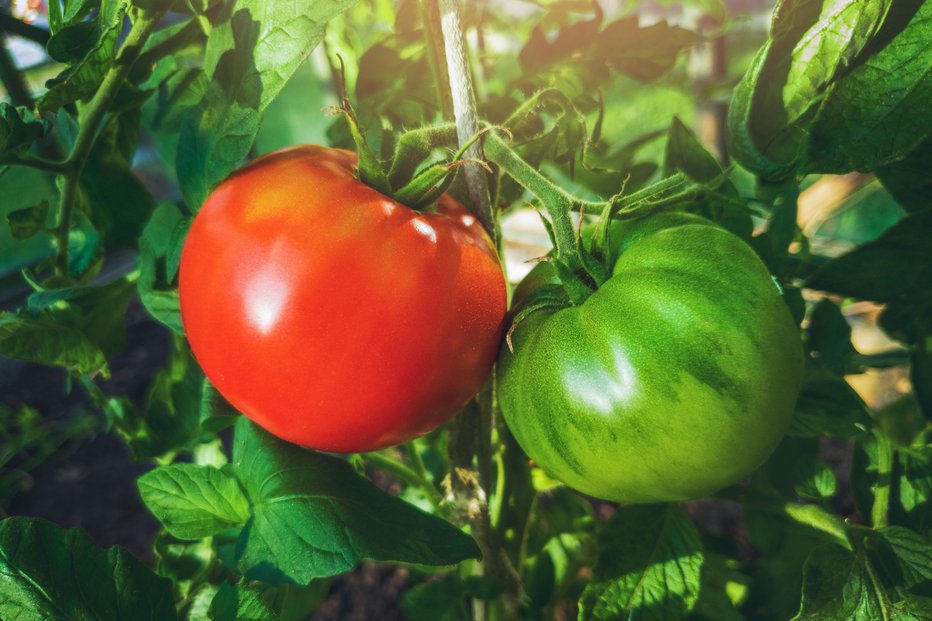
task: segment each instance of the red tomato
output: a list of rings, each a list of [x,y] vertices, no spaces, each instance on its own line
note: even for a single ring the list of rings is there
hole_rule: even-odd
[[[432,430],[456,414],[483,385],[495,358],[506,311],[506,288],[496,251],[480,223],[452,197],[441,196],[433,213],[419,213],[366,186],[354,176],[356,157],[352,152],[316,146],[300,146],[266,155],[233,174],[211,194],[194,220],[184,245],[180,268],[180,298],[183,323],[195,357],[218,390],[237,409],[276,436],[299,445],[332,452],[362,452],[400,443]]]

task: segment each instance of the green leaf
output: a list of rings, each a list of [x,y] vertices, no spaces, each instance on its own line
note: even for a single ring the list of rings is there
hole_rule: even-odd
[[[240,414],[216,389],[205,377],[202,391],[200,409],[200,423],[203,430],[208,433],[216,433],[235,424]]]
[[[907,211],[913,213],[932,208],[932,177],[929,173],[932,168],[932,139],[928,139],[904,159],[878,169],[876,173],[885,188]]]
[[[155,202],[148,190],[130,169],[138,137],[140,117],[139,109],[134,109],[112,116],[100,131],[93,149],[87,159],[80,181],[81,200],[90,211],[90,217],[95,226],[105,237],[111,246],[135,247],[145,224],[155,208]]]
[[[156,208],[144,229],[139,241],[140,255],[140,273],[138,287],[140,298],[147,311],[156,319],[171,329],[177,334],[184,335],[177,289],[174,282],[186,232],[192,220],[183,216],[178,207],[170,203],[162,203]]]
[[[428,582],[416,585],[403,596],[402,607],[407,618],[411,621],[462,621],[465,617],[464,594],[462,586],[452,578],[448,577],[443,580]]]
[[[786,437],[765,464],[765,470],[770,481],[779,492],[790,499],[798,496],[815,500],[828,499],[835,495],[837,488],[837,481],[833,471],[822,461],[818,458],[819,442],[816,438],[802,438]]]
[[[31,294],[27,300],[27,310],[34,315],[49,314],[55,317],[62,316],[62,325],[71,325],[80,330],[109,357],[121,352],[125,345],[125,338],[123,326],[127,307],[134,294],[135,286],[135,275],[125,277],[116,279],[104,285],[83,286],[41,291]]]
[[[237,585],[223,584],[211,603],[208,614],[210,621],[279,621],[279,616],[272,611],[262,598],[261,593],[255,588],[245,585]]]
[[[914,456],[901,452],[898,456],[899,461],[902,465],[902,472],[899,477],[899,499],[912,524],[918,529],[925,531],[932,525],[932,459]]]
[[[907,217],[886,231],[881,237],[827,263],[810,276],[805,283],[807,287],[836,293],[856,298],[881,302],[892,302],[904,297],[909,298],[932,290],[932,244],[928,243],[929,231],[932,231],[932,210],[926,210]]]
[[[823,371],[808,373],[797,403],[796,411],[787,435],[802,437],[816,437],[824,435],[839,438],[850,438],[859,436],[871,425],[867,407],[858,395],[844,379],[833,374]]]
[[[815,550],[805,564],[801,606],[793,621],[872,621],[891,618],[892,608],[886,592],[872,582],[862,561],[853,554],[836,545],[825,545]]]
[[[177,172],[186,201],[194,209],[198,208],[211,190],[245,159],[258,131],[262,113],[301,64],[322,39],[327,22],[355,4],[356,0],[304,0],[283,4],[268,0],[242,0],[234,6],[228,20],[213,27],[207,38],[204,71],[211,79],[201,105],[187,114],[182,124],[177,157]]]
[[[54,111],[73,102],[90,99],[96,91],[106,72],[112,64],[116,54],[118,42],[128,4],[126,0],[102,0],[99,11],[95,19],[99,35],[96,41],[80,59],[46,84],[49,90],[36,102],[37,109],[41,111]],[[75,10],[85,11],[84,7]]]
[[[90,11],[94,8],[96,3],[92,0],[65,0],[60,2],[54,2],[48,4],[50,29],[53,34],[60,32],[64,28],[79,22],[87,16]]]
[[[824,87],[839,74],[848,68],[878,32],[893,0],[824,0],[816,24],[803,35],[793,48],[791,62],[782,94],[783,104],[790,123],[796,123],[819,98]]]
[[[924,582],[932,580],[932,543],[929,539],[914,531],[898,526],[891,526],[878,531],[880,536],[890,547],[895,556],[898,572],[898,585],[909,589]],[[892,572],[886,572],[888,579],[892,578]]]
[[[600,621],[638,619],[684,619],[698,599],[703,554],[698,533],[688,517],[678,505],[631,506],[620,508],[605,527],[599,538],[599,557],[590,583],[586,586],[579,603],[579,621],[596,620]]]
[[[932,98],[932,24],[932,3],[923,1],[910,21],[885,47],[865,60],[828,90],[810,131],[807,161],[804,166],[805,172],[840,173],[856,170],[868,172],[902,158],[917,148],[932,133],[932,115],[928,115],[928,103]],[[868,8],[880,3],[875,2],[857,2]]]
[[[0,521],[0,618],[23,621],[39,621],[73,619],[85,621],[111,621],[115,619],[131,619],[135,621],[170,621],[176,618],[170,582],[153,574],[127,552],[120,548],[99,549],[86,535],[75,529],[65,530],[41,519],[13,517]]]
[[[842,375],[850,358],[855,351],[851,343],[851,328],[838,306],[828,299],[824,299],[817,303],[812,311],[808,328],[809,346],[820,364],[837,373]]]
[[[667,72],[673,67],[680,52],[699,44],[703,39],[697,33],[662,21],[646,26],[640,26],[637,15],[624,18],[609,24],[595,39],[594,57],[606,59],[616,71],[644,82],[651,81]]]
[[[99,24],[95,21],[86,21],[69,25],[52,34],[47,44],[48,55],[60,63],[71,63],[79,60],[85,56],[100,39]]]
[[[193,540],[214,535],[229,529],[243,526],[249,518],[249,505],[235,477],[218,468],[191,464],[173,464],[155,469],[140,477],[137,482],[142,499],[171,535],[181,540]]]
[[[35,115],[25,107],[15,107],[4,101],[0,103],[0,154],[16,152],[25,149],[43,137],[48,132],[50,125],[47,121]]]
[[[671,174],[675,170],[682,171],[691,179],[702,182],[708,182],[717,179],[722,173],[721,167],[713,155],[709,153],[699,141],[693,132],[686,127],[678,117],[674,117],[672,126],[670,130],[665,154],[666,160],[665,170]]]
[[[448,565],[480,556],[474,541],[455,527],[383,492],[357,474],[345,461],[294,446],[276,439],[244,418],[237,423],[234,447],[235,471],[253,508],[253,516],[240,535],[238,566],[246,577],[269,583],[306,583],[315,578],[335,575],[349,570],[364,558],[435,565]]]
[[[75,325],[77,321],[62,314],[47,314],[36,317],[3,313],[0,316],[0,354],[11,358],[53,366],[58,366],[81,373],[93,373],[106,368],[106,359],[103,352]]]
[[[40,231],[45,229],[45,223],[48,215],[49,207],[49,202],[44,200],[34,206],[9,212],[6,216],[12,234],[15,239],[28,239]]]
[[[820,109],[825,90],[845,81],[845,75],[860,61],[880,32],[892,3],[888,0],[865,2],[858,0],[804,0],[800,2],[781,0],[775,10],[770,37],[757,55],[734,94],[728,118],[728,139],[731,153],[741,165],[765,179],[778,180],[792,177],[803,158],[809,140],[808,127]],[[862,92],[864,99],[873,99],[876,92]]]
[[[120,433],[126,437],[136,458],[143,459],[170,456],[181,450],[190,450],[201,438],[204,432],[200,425],[200,406],[204,376],[182,338],[177,336],[174,340],[174,351],[167,368],[160,370],[154,377],[143,407],[139,409],[124,399],[113,412],[114,423]]]

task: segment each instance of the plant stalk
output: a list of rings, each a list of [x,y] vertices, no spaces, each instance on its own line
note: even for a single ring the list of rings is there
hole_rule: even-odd
[[[69,155],[63,164],[68,170],[63,174],[60,215],[57,230],[59,271],[64,275],[68,276],[69,258],[69,235],[77,190],[83,168],[96,140],[102,122],[126,78],[139,56],[146,41],[157,26],[167,8],[160,8],[152,11],[140,10],[120,50],[92,99],[83,110],[83,118],[75,142]]]
[[[22,153],[20,154],[10,154],[0,157],[0,166],[24,166],[55,174],[67,174],[71,168],[65,163],[34,156],[28,153]]]
[[[449,493],[455,510],[464,514],[460,517],[468,522],[482,552],[482,570],[504,586],[503,603],[509,618],[517,616],[518,602],[523,590],[519,574],[511,564],[490,519],[487,490],[490,482],[486,479],[491,471],[491,461],[490,440],[492,415],[492,395],[489,385],[451,424],[449,447],[451,470],[449,478]],[[459,147],[469,145],[462,157],[478,161],[483,158],[481,145],[475,138],[479,132],[478,114],[457,0],[439,0],[439,13]],[[463,168],[473,211],[491,237],[495,246],[499,245],[498,220],[492,207],[485,170],[476,162],[468,162]],[[473,608],[476,619],[485,619],[491,611],[484,602],[475,599]],[[477,452],[480,463],[476,472],[473,463]],[[435,4],[438,0],[426,0]]]
[[[419,4],[427,48],[428,62],[435,81],[442,117],[446,122],[454,119],[453,103],[446,63],[443,36],[439,8],[437,1],[420,0]]]
[[[459,145],[465,145],[479,133],[479,126],[475,97],[457,0],[439,0],[443,41]],[[497,223],[493,214],[487,180],[484,169],[476,162],[468,162],[463,168],[467,187],[476,214],[493,240],[497,248],[498,242]],[[468,148],[464,154],[464,159],[481,160],[482,156],[481,146],[476,142]]]
[[[438,489],[426,479],[422,474],[398,461],[378,452],[372,452],[360,455],[365,463],[395,476],[406,483],[424,491],[428,499],[435,508],[439,507],[441,498]]]
[[[497,165],[505,172],[539,199],[550,217],[553,226],[556,258],[560,260],[566,265],[574,267],[579,265],[576,243],[576,233],[570,213],[574,208],[584,203],[579,199],[574,197],[554,184],[519,156],[494,130],[488,134],[485,140],[485,152],[488,159]],[[604,205],[592,203],[593,213],[599,213]]]
[[[888,526],[888,518],[894,458],[894,450],[890,440],[880,429],[874,429],[874,435],[876,440],[878,464],[877,481],[874,491],[874,499],[871,510],[871,524],[876,530]]]

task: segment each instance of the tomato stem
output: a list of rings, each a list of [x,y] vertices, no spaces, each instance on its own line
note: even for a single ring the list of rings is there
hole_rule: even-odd
[[[891,482],[895,455],[892,444],[888,436],[876,427],[873,433],[876,441],[877,451],[877,481],[874,487],[874,498],[871,511],[871,525],[876,529],[888,527],[888,516],[890,500]]]
[[[69,237],[77,190],[84,165],[96,142],[99,128],[116,96],[138,58],[147,39],[157,26],[168,7],[168,2],[153,10],[139,9],[119,52],[104,77],[97,91],[82,112],[82,122],[70,154],[61,165],[65,170],[62,181],[59,222],[57,226],[58,270],[64,277],[69,275]]]
[[[391,474],[408,484],[423,490],[434,509],[439,508],[441,497],[437,488],[420,473],[404,464],[382,453],[373,452],[360,455],[366,464]],[[409,449],[408,454],[411,459],[411,453],[417,452]]]
[[[428,62],[435,81],[442,116],[444,120],[454,120],[453,104],[447,68],[439,7],[436,1],[419,0],[421,17],[425,35]]]

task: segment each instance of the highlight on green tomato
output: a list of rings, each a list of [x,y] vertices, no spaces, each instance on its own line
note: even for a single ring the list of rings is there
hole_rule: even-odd
[[[504,418],[522,448],[544,471],[577,490],[599,498],[638,503],[676,501],[706,496],[738,481],[756,469],[776,447],[792,417],[803,374],[804,358],[798,328],[763,262],[743,240],[701,217],[680,213],[667,213],[614,225],[612,236],[618,252],[611,278],[580,305],[532,311],[513,327],[510,349],[503,346],[498,362],[498,398]],[[518,316],[540,286],[557,281],[550,264],[541,262],[517,289],[512,314]]]
[[[217,390],[242,413],[279,438],[307,447],[338,453],[364,452],[403,442],[430,431],[456,414],[480,389],[494,362],[506,313],[506,288],[495,248],[479,222],[451,196],[441,195],[432,213],[415,211],[360,182],[355,175],[356,156],[349,151],[306,145],[267,154],[233,174],[212,193],[194,219],[182,252],[179,292],[183,324],[194,355]]]

